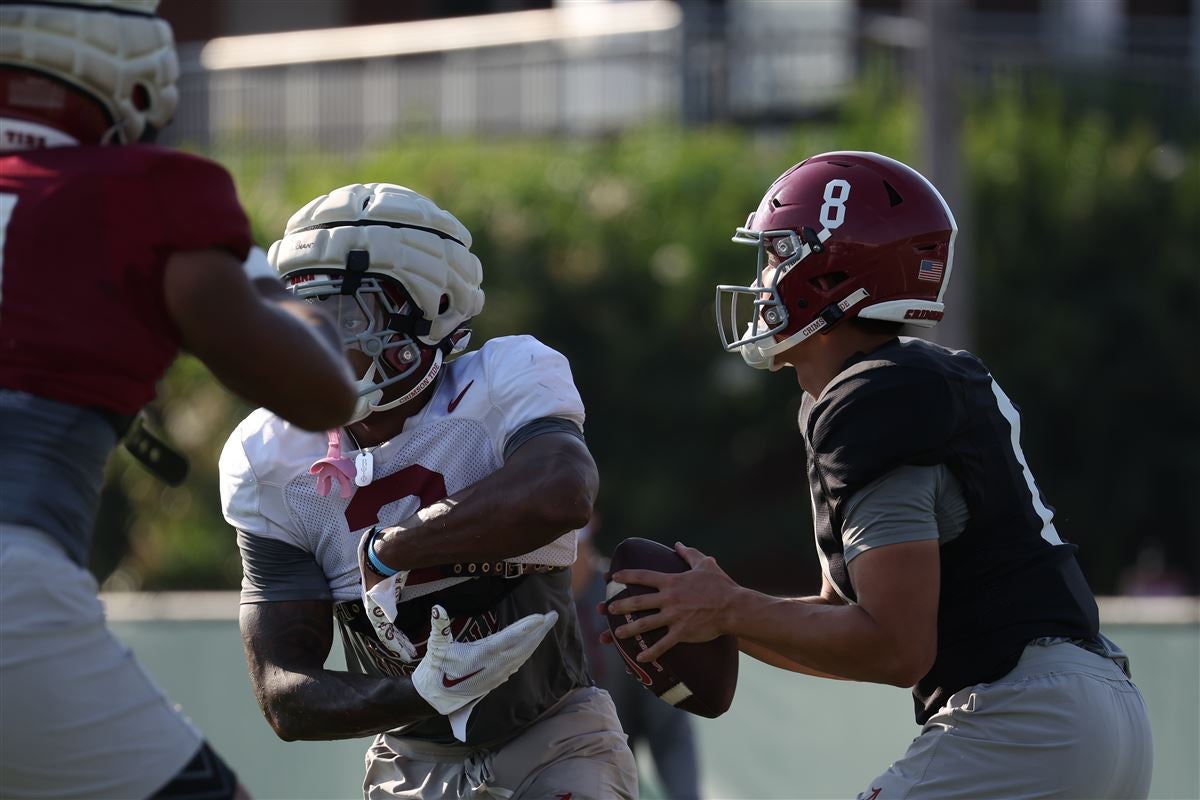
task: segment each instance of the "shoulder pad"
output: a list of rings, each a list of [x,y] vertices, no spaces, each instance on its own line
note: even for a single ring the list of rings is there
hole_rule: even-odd
[[[831,494],[855,489],[904,464],[930,465],[942,462],[950,441],[961,424],[962,410],[944,376],[932,370],[892,363],[877,362],[848,370],[837,377],[812,407],[803,433]]]

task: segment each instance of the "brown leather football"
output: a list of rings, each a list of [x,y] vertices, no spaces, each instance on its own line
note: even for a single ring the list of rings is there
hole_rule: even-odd
[[[617,639],[614,632],[614,640],[633,677],[665,702],[697,715],[715,719],[731,706],[736,687],[739,655],[734,635],[724,635],[706,643],[678,643],[654,662],[642,663],[636,661],[636,654],[650,647],[666,633],[664,627],[626,639]],[[612,555],[608,576],[624,569],[640,569],[671,573],[683,572],[691,567],[673,549],[656,542],[640,538],[629,538],[619,543]],[[613,582],[609,576],[606,594],[608,601],[657,591],[651,587]],[[654,612],[638,611],[627,614],[607,614],[610,632],[622,625]]]

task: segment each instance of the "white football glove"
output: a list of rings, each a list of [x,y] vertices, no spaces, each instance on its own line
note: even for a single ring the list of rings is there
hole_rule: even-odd
[[[397,613],[397,601],[405,585],[409,572],[404,570],[377,583],[368,591],[365,585],[365,577],[367,569],[365,565],[365,545],[373,529],[368,528],[361,537],[358,549],[360,572],[360,590],[367,617],[374,629],[380,642],[392,653],[401,657],[406,664],[411,664],[416,661],[418,653],[417,649],[410,640],[394,623]]]
[[[465,741],[466,722],[475,705],[488,693],[503,683],[525,663],[556,623],[559,614],[552,610],[545,614],[534,614],[524,617],[495,633],[472,642],[455,642],[451,630],[451,620],[444,608],[435,604],[431,610],[431,629],[427,644],[426,654],[412,675],[412,683],[417,692],[441,714],[449,716],[453,732],[460,741]]]

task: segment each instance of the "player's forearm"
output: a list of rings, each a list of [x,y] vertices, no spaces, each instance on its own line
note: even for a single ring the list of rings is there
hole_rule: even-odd
[[[344,423],[352,413],[356,399],[355,387],[332,321],[315,307],[309,307],[266,281],[248,282],[241,264],[229,253],[217,250],[175,252],[169,257],[163,277],[163,294],[170,317],[179,331],[185,348],[200,359],[226,387],[250,402],[267,407],[300,427],[319,431]]]
[[[437,712],[417,693],[408,678],[385,678],[323,669],[308,673],[274,671],[269,680],[271,686],[259,690],[260,704],[269,723],[279,737],[287,741],[355,738],[372,735],[435,716]]]
[[[502,468],[464,490],[419,512],[420,519],[381,532],[375,549],[384,563],[399,569],[413,569],[462,561],[500,560],[530,552],[581,526],[589,520],[598,483],[590,456],[581,457],[582,444],[540,442],[534,439],[517,452],[526,456],[519,462]],[[537,452],[524,452],[537,444]]]
[[[285,295],[280,297],[264,298],[264,328],[272,332],[264,338],[264,351],[252,376],[253,385],[245,395],[306,430],[323,430],[344,424],[352,412],[356,401],[356,390],[333,322],[315,307]]]
[[[859,606],[804,601],[810,598],[793,599],[772,597],[742,588],[727,610],[725,628],[752,645],[752,656],[773,654],[776,659],[785,659],[809,674],[841,677],[847,679],[908,686],[915,682],[908,664],[897,656],[899,649],[884,630]]]
[[[762,662],[781,669],[817,677],[843,680],[842,676],[814,669],[807,665],[794,660],[747,636],[743,635],[738,638],[738,646],[740,651]],[[810,596],[798,598],[792,598],[792,602],[804,602],[824,605],[832,603],[828,598],[821,596]]]
[[[265,301],[273,306],[280,312],[295,319],[298,323],[305,327],[313,338],[319,341],[334,358],[341,369],[343,346],[337,328],[333,320],[311,303],[304,302],[285,292],[276,292],[270,290],[261,292]]]
[[[359,737],[374,734],[437,714],[416,691],[408,678],[383,678],[323,668],[333,641],[332,605],[328,599],[308,599],[241,604],[239,620],[251,683],[262,712],[278,736],[285,740],[318,740]]]

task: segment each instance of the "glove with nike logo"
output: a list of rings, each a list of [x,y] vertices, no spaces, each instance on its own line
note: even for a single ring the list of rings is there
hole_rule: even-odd
[[[545,614],[528,615],[495,633],[473,642],[455,642],[451,630],[451,620],[444,608],[435,604],[431,611],[431,628],[425,655],[412,675],[412,683],[417,692],[439,713],[449,716],[454,735],[461,741],[465,741],[466,723],[473,708],[485,695],[503,683],[527,661],[557,621],[558,613],[552,610]]]

